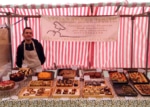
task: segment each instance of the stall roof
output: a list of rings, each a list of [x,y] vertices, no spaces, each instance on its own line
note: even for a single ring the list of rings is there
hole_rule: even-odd
[[[46,0],[38,0],[38,3],[37,0],[10,0],[12,1],[8,0],[3,0],[5,1],[1,2],[0,7],[16,7],[21,8],[25,6],[32,7],[33,5],[37,7],[35,8],[40,8],[42,4],[43,7],[44,5],[44,8],[52,6],[50,7],[58,7],[58,6],[62,7],[67,5],[70,6],[76,6],[78,3],[78,6],[87,5],[85,6],[89,5],[94,4],[92,5],[99,6],[103,6],[107,5],[106,6],[110,5],[111,6],[115,5],[119,5],[131,7],[136,6],[150,6],[150,1],[148,0],[143,0],[145,1],[141,0],[102,0],[104,1],[100,0],[52,0],[54,1]]]

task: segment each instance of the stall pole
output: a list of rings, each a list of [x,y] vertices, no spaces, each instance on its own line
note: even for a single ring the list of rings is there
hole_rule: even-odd
[[[11,70],[13,67],[13,63],[12,52],[12,48],[11,44],[12,46],[11,39],[11,34],[10,21],[11,13],[9,11],[7,14],[8,28],[7,26],[8,30],[9,43],[10,53],[11,66]]]
[[[132,66],[133,62],[133,37],[134,33],[133,35],[134,27],[134,21],[135,17],[133,16],[131,17],[132,25],[132,29],[131,42],[131,68],[133,68],[133,64]]]
[[[148,29],[147,38],[148,36],[147,40],[147,44],[146,57],[146,74],[147,76],[148,66],[148,61],[149,57],[148,59],[149,47],[149,42],[150,30],[150,13],[148,13]]]

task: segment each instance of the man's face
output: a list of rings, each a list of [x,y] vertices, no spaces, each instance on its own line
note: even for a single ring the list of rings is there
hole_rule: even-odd
[[[24,39],[28,41],[30,41],[32,39],[33,35],[33,33],[31,29],[26,29],[24,33],[23,34]]]

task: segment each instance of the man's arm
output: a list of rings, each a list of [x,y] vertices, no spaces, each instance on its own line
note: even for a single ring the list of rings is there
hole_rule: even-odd
[[[22,67],[22,65],[23,53],[20,45],[17,49],[16,61],[16,65],[19,67]]]
[[[41,65],[43,65],[45,61],[46,58],[45,57],[43,47],[40,42],[39,45],[39,54],[38,52],[41,63]]]

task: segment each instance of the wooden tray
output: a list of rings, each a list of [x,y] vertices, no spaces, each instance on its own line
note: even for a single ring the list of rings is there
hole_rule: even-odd
[[[106,82],[103,78],[102,80],[88,80],[84,81],[84,87],[89,87],[93,86],[94,88],[94,86],[99,87],[106,86]]]
[[[150,84],[135,84],[134,86],[137,91],[143,96],[150,96]]]
[[[29,82],[29,84],[28,85],[29,87],[52,87],[53,86],[53,81],[52,80],[43,81],[43,80],[33,80]],[[32,84],[32,82],[36,81],[35,82],[41,82],[39,84],[37,83],[37,84]],[[47,84],[47,82],[51,82]],[[41,84],[41,83],[43,83]],[[43,85],[42,85],[43,84]]]
[[[58,88],[55,88],[52,94],[52,97],[55,98],[79,98],[80,96],[80,89],[78,88],[65,88],[59,87],[61,88],[56,87]],[[73,89],[77,89],[76,90],[75,94],[69,94]],[[56,91],[59,89],[61,89],[61,94],[56,94]],[[68,89],[68,94],[63,94],[64,90],[64,89]]]
[[[26,87],[22,89],[21,89],[20,93],[18,95],[19,98],[49,98],[50,97],[52,92],[52,88],[45,87],[44,86],[45,90],[43,94],[36,96],[38,95],[34,95],[36,94],[38,89],[43,88],[43,87]],[[24,96],[25,93],[29,93],[30,92],[26,90],[30,88],[32,88],[36,93],[35,94],[31,94],[28,96]]]
[[[104,92],[104,87],[102,86],[100,87],[87,87],[89,88],[84,87],[83,89],[82,96],[85,98],[90,98],[90,97],[94,98],[92,97],[97,98],[113,98],[114,96],[112,92],[112,89],[108,87],[106,92],[106,89]],[[101,91],[99,90],[103,90],[103,92]],[[108,93],[109,91],[109,95]],[[109,90],[108,91],[108,89],[109,89]]]
[[[69,79],[64,79],[62,80],[58,80],[56,81],[56,85],[54,86],[59,87],[75,87],[73,88],[77,87],[76,88],[80,87],[80,81],[79,80]],[[71,84],[67,84],[67,82],[68,80],[71,81]],[[57,82],[60,81],[60,83]],[[76,84],[77,82],[77,86]]]

